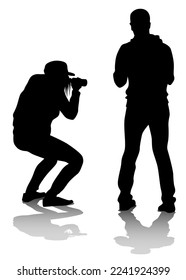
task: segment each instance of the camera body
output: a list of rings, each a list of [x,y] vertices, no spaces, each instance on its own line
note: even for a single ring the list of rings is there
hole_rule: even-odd
[[[86,86],[87,86],[87,80],[86,79],[82,79],[78,77],[76,78],[74,78],[70,79],[71,84],[73,88],[80,88]]]

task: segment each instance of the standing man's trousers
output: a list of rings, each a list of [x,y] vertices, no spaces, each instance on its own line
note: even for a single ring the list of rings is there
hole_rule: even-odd
[[[162,202],[167,204],[174,203],[175,199],[174,197],[175,190],[173,176],[173,172],[169,155],[167,148],[168,142],[168,128],[169,114],[168,101],[163,101],[165,102],[148,105],[146,103],[145,105],[128,103],[126,111],[124,126],[125,134],[125,150],[122,159],[121,167],[118,182],[119,188],[121,192],[118,199],[120,203],[128,201],[132,199],[131,191],[133,183],[134,177],[136,159],[137,159],[139,153],[142,134],[146,127],[149,126],[152,139],[152,145],[153,151],[156,161],[158,168],[160,183],[162,195]]]

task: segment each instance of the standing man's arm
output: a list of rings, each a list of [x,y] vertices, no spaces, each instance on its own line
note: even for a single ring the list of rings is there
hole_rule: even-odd
[[[121,46],[117,54],[115,64],[115,71],[113,75],[114,80],[115,84],[119,87],[123,87],[126,84],[127,80],[126,63],[126,59],[124,57],[124,53],[125,49],[124,45],[122,46]]]
[[[174,62],[172,53],[170,47],[169,48],[166,44],[166,51],[164,55],[165,59],[166,59],[165,64],[166,62],[166,69],[165,73],[167,82],[167,84],[171,85],[173,83],[174,79]]]

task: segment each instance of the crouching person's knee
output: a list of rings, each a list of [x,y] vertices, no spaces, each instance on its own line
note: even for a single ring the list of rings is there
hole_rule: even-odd
[[[69,163],[72,169],[73,168],[76,174],[77,173],[80,171],[83,164],[83,158],[81,154],[77,152],[73,155],[73,156],[69,162]]]
[[[76,159],[76,163],[79,170],[80,170],[82,166],[84,161],[82,156],[79,152],[78,155]]]

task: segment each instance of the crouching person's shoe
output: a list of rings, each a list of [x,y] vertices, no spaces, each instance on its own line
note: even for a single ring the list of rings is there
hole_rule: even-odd
[[[74,203],[73,200],[68,200],[58,197],[52,197],[46,196],[43,200],[43,205],[44,207],[53,206],[65,206],[70,205]]]
[[[27,203],[35,199],[39,199],[44,197],[45,196],[45,192],[26,192],[23,194],[22,201],[23,203]]]
[[[136,204],[135,200],[132,199],[128,201],[119,202],[119,211],[125,211],[132,210],[135,206],[136,208]]]

